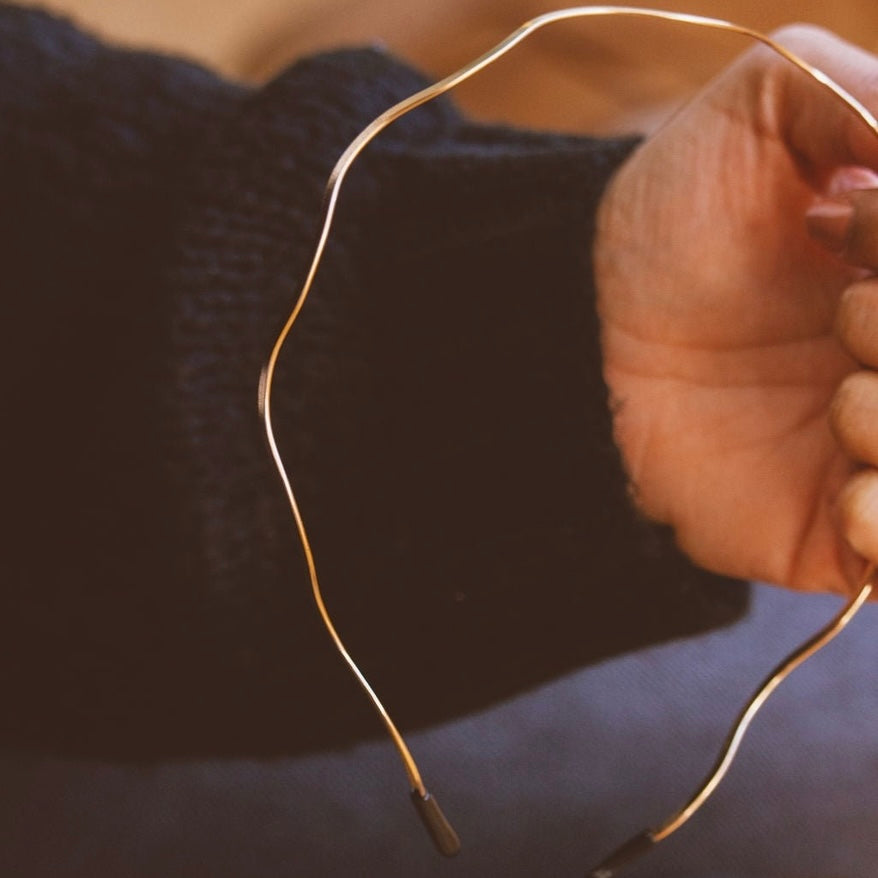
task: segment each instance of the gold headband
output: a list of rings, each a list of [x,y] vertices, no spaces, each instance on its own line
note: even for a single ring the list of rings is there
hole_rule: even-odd
[[[526,22],[488,52],[438,82],[397,103],[375,118],[347,147],[335,165],[324,190],[322,224],[310,266],[291,311],[275,341],[260,377],[258,399],[266,437],[280,478],[283,483],[305,557],[314,599],[324,624],[336,648],[371,701],[399,753],[410,784],[412,800],[439,850],[450,857],[461,847],[457,835],[426,788],[416,764],[404,740],[381,701],[345,647],[329,615],[323,599],[313,554],[299,507],[275,439],[271,415],[272,391],[277,360],[312,288],[330,234],[338,198],[347,173],[359,155],[378,134],[402,116],[458,86],[500,58],[536,31],[554,23],[575,18],[617,16],[639,17],[736,33],[760,42],[811,77],[858,116],[877,137],[878,123],[872,113],[847,91],[822,72],[761,32],[722,20],[680,13],[632,7],[586,6],[551,11]],[[610,878],[625,863],[641,855],[681,827],[711,795],[728,770],[750,722],[771,693],[793,670],[833,639],[849,622],[872,593],[875,569],[871,564],[864,574],[858,593],[832,622],[782,662],[758,688],[737,719],[712,770],[687,803],[658,828],[645,831],[624,844],[589,873],[590,878]]]

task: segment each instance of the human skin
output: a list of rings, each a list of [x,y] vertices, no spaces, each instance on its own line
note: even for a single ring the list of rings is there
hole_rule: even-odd
[[[851,591],[863,576],[864,557],[878,562],[878,440],[878,374],[878,282],[865,278],[863,268],[878,268],[878,248],[861,243],[878,234],[878,210],[870,210],[872,192],[858,192],[842,203],[861,205],[849,218],[839,209],[841,242],[833,242],[817,215],[833,211],[831,197],[874,177],[860,169],[878,168],[878,137],[848,108],[791,65],[761,46],[742,57],[627,160],[608,188],[599,214],[595,256],[605,373],[615,405],[615,434],[629,472],[634,500],[648,517],[671,525],[682,548],[699,564],[720,572],[810,590]],[[797,26],[781,30],[776,38],[847,87],[874,111],[878,108],[878,59],[817,28]]]

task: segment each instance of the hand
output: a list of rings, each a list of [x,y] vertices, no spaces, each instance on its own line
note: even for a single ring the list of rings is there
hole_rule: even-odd
[[[833,252],[807,231],[806,212],[832,193],[876,183],[870,168],[878,168],[878,137],[853,113],[802,72],[762,47],[746,54],[629,159],[607,190],[599,217],[595,256],[606,378],[614,398],[616,435],[631,477],[635,500],[647,516],[672,525],[682,548],[699,564],[720,572],[807,589],[850,591],[863,574],[863,555],[878,561],[878,463],[878,380],[856,364],[878,367],[878,281],[862,280],[863,272],[843,257],[863,254]],[[777,38],[875,108],[878,104],[878,59],[814,28],[796,27],[783,30]],[[863,211],[852,228],[861,239],[878,234],[878,211]],[[878,251],[865,261],[878,268]]]

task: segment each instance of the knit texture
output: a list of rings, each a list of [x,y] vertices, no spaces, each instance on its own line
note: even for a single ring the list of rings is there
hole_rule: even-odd
[[[2,559],[2,736],[15,745],[128,758],[195,755],[275,755],[344,744],[379,731],[378,722],[331,646],[315,611],[289,511],[266,449],[255,402],[259,370],[309,263],[325,179],[346,144],[371,118],[424,85],[421,77],[378,51],[346,51],[303,60],[261,89],[243,88],[179,60],[110,49],[43,13],[0,7],[2,231],[0,238],[8,286],[3,378],[11,424],[4,437],[10,515]],[[604,184],[635,144],[474,126],[440,100],[399,121],[370,146],[346,184],[324,268],[279,363],[274,408],[279,442],[312,537],[328,606],[345,641],[404,728],[435,722],[501,699],[587,662],[732,620],[746,604],[745,588],[695,569],[677,552],[668,533],[641,520],[630,502],[603,381],[590,259],[594,215]]]

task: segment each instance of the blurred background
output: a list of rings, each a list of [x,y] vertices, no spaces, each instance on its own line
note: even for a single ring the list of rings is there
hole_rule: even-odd
[[[486,50],[522,22],[548,9],[577,4],[538,0],[236,0],[47,0],[39,4],[70,16],[110,40],[187,55],[233,77],[261,81],[303,54],[343,45],[380,43],[435,78],[452,71]],[[748,44],[744,38],[639,21],[611,19],[564,24],[541,32],[458,92],[458,101],[477,117],[560,129],[599,132],[640,127],[683,98]],[[670,0],[664,3],[645,2],[640,5],[725,18],[764,31],[798,20],[819,24],[871,50],[878,49],[878,5],[870,0],[774,0]]]
[[[0,756],[0,874],[22,878],[269,878],[349,875],[531,878],[580,875],[620,842],[678,808],[712,763],[731,722],[754,687],[781,657],[829,619],[840,607],[833,597],[794,595],[758,584],[749,618],[730,630],[638,653],[588,669],[481,714],[412,736],[411,743],[431,786],[462,835],[464,850],[455,861],[443,861],[433,852],[408,803],[406,784],[390,745],[381,739],[347,751],[269,762],[197,762],[139,765],[70,761],[10,753]],[[878,608],[870,605],[838,641],[793,676],[759,717],[728,780],[696,819],[626,874],[646,878],[875,878],[878,852],[874,815],[878,809]],[[529,17],[560,5],[526,0],[139,0],[54,0],[45,4],[111,41],[185,55],[233,77],[259,83],[302,54],[346,44],[380,43],[433,76],[447,73],[488,48]],[[583,132],[647,130],[746,45],[742,39],[641,22],[606,20],[562,26],[543,33],[459,94],[460,103],[479,118]],[[796,19],[819,23],[868,48],[878,49],[878,4],[863,2],[670,1],[662,7],[722,17],[765,30]]]

